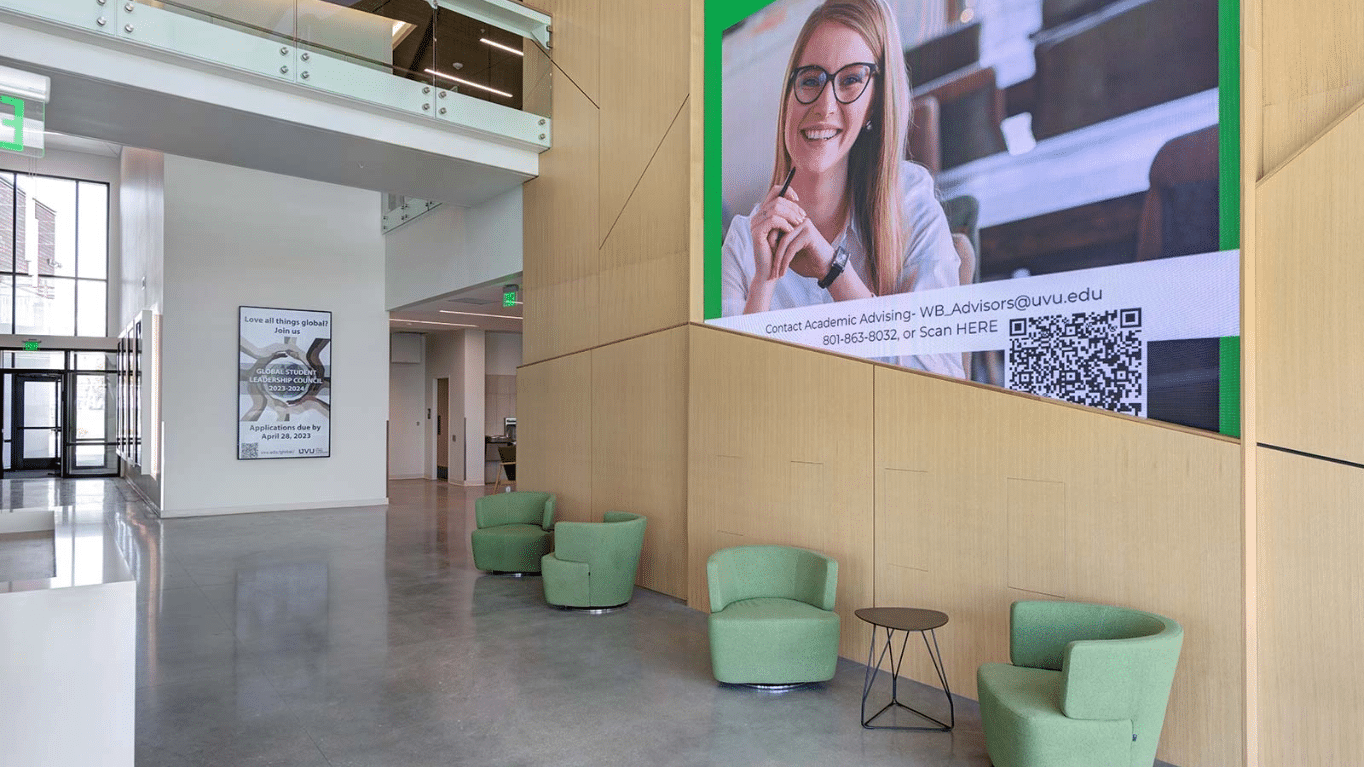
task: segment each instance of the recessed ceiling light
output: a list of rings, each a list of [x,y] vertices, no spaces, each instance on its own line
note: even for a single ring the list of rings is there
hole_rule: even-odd
[[[476,327],[476,325],[468,324],[461,324],[430,321],[398,319],[394,318],[389,321],[411,324],[423,324],[447,326],[458,327]]]
[[[437,310],[441,313],[446,313],[458,315],[462,315],[486,317],[502,319],[515,320],[519,321],[523,319],[522,317],[511,315],[488,314],[469,312],[464,312],[449,310]]]
[[[480,42],[481,42],[492,47],[500,49],[518,56],[524,56],[524,52],[506,45],[484,38],[480,38]]]
[[[509,93],[457,77],[450,75],[431,69],[424,69],[426,73],[447,79],[471,87],[489,92],[507,98],[512,98],[513,94]]]

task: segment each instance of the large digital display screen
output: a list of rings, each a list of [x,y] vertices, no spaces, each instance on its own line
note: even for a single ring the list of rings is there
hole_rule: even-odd
[[[721,327],[955,378],[1234,435],[1239,434],[1239,261],[1238,8],[1234,0],[712,0],[706,5],[706,320]]]
[[[239,307],[238,434],[238,460],[289,458],[324,458],[330,456],[332,312],[243,306]]]

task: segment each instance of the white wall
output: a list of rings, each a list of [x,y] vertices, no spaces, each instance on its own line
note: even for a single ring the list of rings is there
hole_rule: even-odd
[[[426,414],[428,406],[426,395],[426,366],[424,361],[419,363],[405,363],[391,362],[389,366],[389,405],[388,476],[394,480],[426,477]]]
[[[444,205],[386,235],[385,240],[387,259],[386,306],[393,310],[469,287],[502,280],[521,271],[523,254],[522,217],[522,189],[518,188],[473,208]]]
[[[110,335],[117,335],[145,311],[159,316],[164,299],[164,157],[161,153],[125,147],[120,157],[120,177],[121,260],[118,267],[110,266],[111,294],[111,306],[115,320],[110,327]],[[147,407],[161,395],[153,386],[149,385],[143,388],[140,415],[144,466],[122,465],[123,474],[151,505],[160,510],[164,503],[160,469],[163,446],[159,436],[161,421],[155,420],[157,408]],[[160,367],[153,347],[144,344],[142,366],[144,373]]]
[[[122,231],[122,254],[119,270],[111,269],[111,277],[118,276],[117,300],[110,301],[117,306],[116,322],[111,323],[111,335],[117,335],[144,309],[160,311],[164,293],[164,157],[160,152],[125,147],[121,156],[120,214]]]
[[[485,424],[486,347],[485,340],[486,332],[481,330],[460,331],[464,338],[463,349],[459,359],[462,382],[465,446],[464,461],[464,476],[466,485],[480,485],[484,483],[486,459]],[[456,388],[453,380],[451,388]]]
[[[449,377],[449,415],[452,429],[441,438],[447,438],[452,432],[457,438],[450,443],[449,474],[450,483],[479,485],[484,482],[486,445],[484,437],[485,333],[481,329],[428,334],[427,339],[426,399],[434,414],[436,406],[436,378]],[[435,436],[434,417],[427,422],[426,436],[428,476],[435,478]]]
[[[516,375],[516,369],[522,364],[522,333],[487,332],[485,341],[486,347],[486,375]]]
[[[163,516],[317,507],[381,504],[386,500],[384,443],[388,402],[387,315],[383,307],[384,249],[378,218],[378,193],[167,155],[165,159],[165,280],[162,361],[164,437]],[[236,460],[238,306],[249,305],[331,311],[333,324],[331,454],[329,458],[245,461]]]

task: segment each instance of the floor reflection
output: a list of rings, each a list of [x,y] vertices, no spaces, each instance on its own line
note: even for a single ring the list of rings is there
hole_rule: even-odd
[[[961,705],[957,730],[948,734],[865,732],[857,722],[864,667],[844,660],[834,681],[778,697],[716,685],[710,673],[705,617],[675,599],[641,589],[626,609],[598,617],[546,607],[540,579],[483,575],[472,568],[469,538],[479,489],[418,480],[389,483],[389,506],[160,520],[118,479],[78,480],[7,480],[0,484],[0,498],[10,509],[63,503],[103,511],[138,582],[137,764],[141,767],[204,765],[297,765],[302,767],[542,764],[824,764],[851,759],[870,764],[988,766],[973,706]]]

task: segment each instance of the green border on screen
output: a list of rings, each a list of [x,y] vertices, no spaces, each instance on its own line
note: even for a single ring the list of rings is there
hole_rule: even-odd
[[[725,31],[776,0],[708,0],[705,4],[705,97],[704,230],[705,237],[704,264],[704,320],[715,319],[721,317],[721,252],[723,236],[722,189],[722,38]]]
[[[1241,437],[1241,412],[1240,403],[1241,382],[1240,377],[1241,339],[1239,335],[1219,338],[1219,359],[1220,363],[1219,386],[1219,432],[1228,436]]]
[[[722,192],[722,39],[724,31],[775,1],[771,0],[707,0],[705,7],[704,63],[705,67],[704,188],[704,320],[719,318],[721,314],[721,251],[723,235]],[[1240,248],[1241,157],[1240,142],[1240,0],[1219,0],[1219,171],[1222,182],[1219,186],[1219,246],[1223,251]],[[1240,337],[1236,336],[1219,339],[1219,433],[1240,436],[1241,391],[1240,378]]]
[[[1241,131],[1240,0],[1219,0],[1219,244],[1222,250],[1239,249],[1241,220]],[[1228,436],[1241,437],[1241,371],[1240,336],[1221,338],[1219,347],[1219,432]]]

